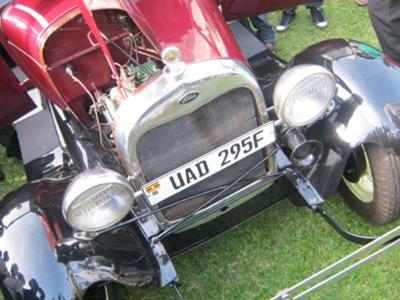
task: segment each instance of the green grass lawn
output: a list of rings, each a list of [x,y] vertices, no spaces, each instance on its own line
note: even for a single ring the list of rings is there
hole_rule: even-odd
[[[359,247],[341,238],[316,215],[312,215],[306,208],[295,208],[287,201],[283,201],[262,215],[219,238],[189,253],[173,259],[182,283],[182,290],[187,299],[267,299],[273,296],[279,291],[296,283],[353,251]],[[366,8],[358,8],[352,0],[327,0],[324,6],[330,22],[328,28],[322,30],[313,27],[308,11],[302,7],[298,9],[296,20],[287,32],[278,34],[277,39],[278,54],[288,59],[309,45],[324,39],[341,37],[356,39],[370,43],[375,47],[379,46],[370,24]],[[315,294],[311,299],[400,299],[400,252],[398,250],[368,265],[337,283]],[[372,227],[366,224],[345,205],[338,195],[329,200],[328,209],[344,226],[362,234],[381,234],[396,225],[381,227]],[[6,159],[3,149],[0,149],[0,162],[7,174],[7,181],[0,184],[0,197],[24,182],[21,165],[18,161]],[[121,299],[175,299],[175,293],[170,289],[139,291],[120,287],[119,292]],[[272,23],[276,24],[280,15],[274,12],[271,16]]]

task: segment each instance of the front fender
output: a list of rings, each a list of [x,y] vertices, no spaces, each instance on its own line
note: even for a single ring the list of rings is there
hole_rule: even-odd
[[[61,214],[61,204],[64,192],[69,181],[45,182],[29,184],[10,194],[0,204],[0,216],[1,220],[0,239],[0,282],[3,293],[7,299],[80,299],[89,287],[95,284],[105,282],[116,282],[135,287],[158,285],[159,281],[159,271],[156,261],[139,230],[135,226],[125,227],[91,241],[77,241],[72,236],[72,230],[65,222]]]
[[[58,295],[66,299],[73,299],[78,292],[75,288],[68,273],[67,266],[57,261],[54,252],[56,242],[53,236],[50,232],[49,224],[31,204],[31,199],[37,188],[33,185],[27,185],[3,200],[0,210],[1,217],[0,258],[1,288],[6,299],[19,299],[20,297],[24,299],[57,299]]]
[[[344,170],[348,157],[355,148],[363,144],[370,143],[378,144],[400,155],[400,90],[399,86],[400,80],[400,68],[391,63],[367,45],[353,41],[349,42],[340,39],[325,41],[310,47],[292,59],[288,66],[307,63],[312,64],[319,64],[331,70],[336,78],[338,90],[336,101],[337,103],[335,111],[327,118],[318,122],[308,130],[309,137],[318,139],[325,145],[325,151],[319,165],[311,171],[306,172],[311,181],[324,196],[328,196],[336,190]],[[352,94],[360,96],[355,99]]]

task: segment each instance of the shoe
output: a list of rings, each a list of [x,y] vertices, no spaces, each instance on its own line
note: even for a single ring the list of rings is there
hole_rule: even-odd
[[[276,30],[281,32],[287,30],[289,26],[293,21],[296,15],[295,11],[293,10],[282,11],[282,15],[278,25],[276,26]]]
[[[323,28],[327,26],[328,24],[328,20],[325,15],[322,8],[318,7],[320,8],[311,8],[310,11],[313,23],[314,23],[314,25],[320,28]]]
[[[265,44],[266,49],[270,50],[272,53],[276,54],[276,48],[274,43],[270,42],[269,42]]]

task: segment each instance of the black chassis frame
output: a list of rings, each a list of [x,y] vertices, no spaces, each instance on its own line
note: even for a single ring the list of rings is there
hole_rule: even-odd
[[[116,282],[135,287],[162,286],[179,282],[169,256],[180,254],[197,246],[249,219],[288,195],[288,182],[283,178],[265,192],[242,205],[197,228],[169,236],[161,242],[149,240],[151,223],[146,225],[147,219],[104,234],[95,239],[83,240],[74,238],[72,229],[67,225],[61,214],[61,204],[65,189],[73,176],[78,172],[100,165],[116,170],[120,168],[114,158],[100,150],[96,137],[65,112],[63,118],[54,110],[54,114],[67,145],[69,158],[73,161],[73,168],[66,158],[62,170],[57,166],[51,167],[51,156],[46,158],[42,179],[32,181],[6,197],[0,204],[0,281],[3,294],[11,300],[20,296],[24,299],[76,299],[82,297],[90,286],[101,283]],[[331,70],[336,77],[338,88],[335,109],[329,116],[319,121],[304,132],[307,138],[320,140],[324,147],[321,159],[313,168],[290,172],[288,178],[301,193],[302,187],[295,183],[299,177],[302,182],[311,182],[317,194],[326,197],[335,191],[339,183],[349,156],[358,146],[367,143],[377,143],[399,154],[400,90],[397,86],[400,81],[400,70],[381,57],[374,58],[366,50],[363,44],[341,40],[329,40],[310,47],[292,59],[287,66],[278,58],[269,52],[250,59],[263,91],[267,103],[271,103],[272,91],[276,79],[284,69],[299,64],[319,64]],[[346,137],[338,135],[338,127],[356,130],[356,134]],[[289,167],[287,157],[281,151],[277,158],[277,164],[283,167]],[[53,179],[54,170],[63,175],[62,179]],[[41,164],[39,160],[35,165],[34,175],[38,177],[38,168]],[[373,123],[368,121],[371,110],[375,113]],[[366,126],[351,128],[360,122]]]

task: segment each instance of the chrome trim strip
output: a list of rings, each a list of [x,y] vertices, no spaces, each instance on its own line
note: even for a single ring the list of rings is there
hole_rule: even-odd
[[[141,86],[140,90],[123,101],[117,112],[115,120],[115,143],[124,167],[126,171],[135,184],[135,188],[139,189],[145,182],[136,153],[136,146],[141,136],[152,129],[182,116],[189,114],[223,94],[235,88],[243,87],[251,90],[256,101],[260,124],[268,122],[267,112],[262,93],[255,78],[248,68],[240,62],[229,60],[211,60],[189,65],[183,77],[179,80],[172,79],[162,74],[158,76],[146,84]],[[186,104],[179,104],[179,100],[187,94],[193,92],[199,93],[196,100]]]
[[[181,229],[177,230],[177,232],[182,232],[194,228],[210,221],[230,211],[236,207],[244,203],[253,198],[267,189],[272,186],[273,182],[260,179],[254,182],[224,198],[211,205],[195,214],[191,219],[191,221]],[[226,206],[229,209],[225,209]]]

